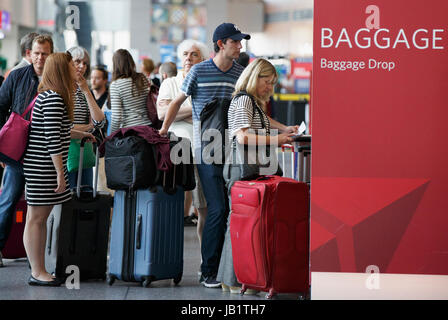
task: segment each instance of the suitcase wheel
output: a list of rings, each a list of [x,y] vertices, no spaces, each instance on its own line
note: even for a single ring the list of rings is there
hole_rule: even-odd
[[[173,279],[175,285],[178,285],[180,282],[182,278],[182,275],[184,274],[180,273],[178,276]]]
[[[146,288],[148,288],[153,280],[154,280],[154,277],[153,276],[150,276],[142,278],[145,279],[142,282],[142,286]]]
[[[300,293],[299,298],[299,300],[310,300],[311,298],[311,287],[309,286],[306,292]]]
[[[108,286],[112,286],[116,279],[116,277],[110,274],[108,274],[107,277],[107,283],[110,285]]]

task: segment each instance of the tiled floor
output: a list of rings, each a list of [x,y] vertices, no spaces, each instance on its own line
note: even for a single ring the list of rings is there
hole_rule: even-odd
[[[89,281],[80,283],[80,289],[68,289],[64,285],[56,288],[42,287],[31,287],[26,282],[30,275],[27,260],[4,260],[5,267],[0,269],[0,300],[93,300],[212,300],[265,300],[265,294],[249,295],[230,294],[219,289],[212,289],[206,288],[199,284],[197,272],[200,266],[200,250],[195,227],[185,227],[184,262],[184,271],[182,281],[176,287],[171,280],[163,280],[152,282],[149,288],[144,288],[138,283],[128,283],[117,280],[111,287],[104,281]],[[277,300],[295,300],[299,299],[299,294],[281,294],[273,298]]]

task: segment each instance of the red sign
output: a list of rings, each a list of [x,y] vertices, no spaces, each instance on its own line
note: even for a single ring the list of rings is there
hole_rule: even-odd
[[[310,62],[299,62],[292,59],[291,62],[291,75],[292,75],[294,79],[309,79],[311,75],[312,67],[312,63]]]
[[[313,76],[313,143],[311,195],[311,270],[329,272],[365,272],[368,266],[377,266],[382,273],[429,274],[448,274],[448,211],[447,118],[448,66],[446,52],[448,48],[448,1],[434,0],[427,6],[416,0],[377,0],[372,2],[337,0],[315,0]]]

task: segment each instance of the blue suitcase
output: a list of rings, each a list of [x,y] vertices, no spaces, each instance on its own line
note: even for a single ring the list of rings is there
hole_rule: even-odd
[[[171,195],[164,192],[162,186],[157,186],[151,191],[147,189],[141,189],[134,191],[116,190],[114,198],[114,207],[111,230],[109,268],[107,280],[109,285],[113,284],[116,279],[129,282],[141,282],[143,287],[148,287],[153,280],[174,279],[174,283],[178,284],[181,280],[183,271],[184,224],[183,220],[184,202],[184,192],[183,188],[178,188],[175,194]]]

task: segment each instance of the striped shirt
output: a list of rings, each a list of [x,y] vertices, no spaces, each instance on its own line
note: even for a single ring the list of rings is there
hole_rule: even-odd
[[[105,118],[100,122],[96,121],[91,118],[90,112],[86,97],[80,88],[78,87],[74,95],[74,119],[73,124],[89,124],[91,120],[95,127],[102,128],[106,122]]]
[[[239,129],[249,128],[255,130],[257,134],[262,135],[269,135],[270,129],[270,123],[268,118],[261,108],[259,106],[260,113],[255,110],[250,97],[247,95],[244,95],[233,98],[229,107],[228,117],[228,121],[229,137],[233,138]],[[261,112],[263,119],[259,116]],[[263,127],[263,123],[265,131],[262,131]]]
[[[83,93],[80,88],[77,88],[74,95],[74,124],[89,124],[90,122],[90,112],[89,110],[87,101]]]
[[[33,110],[31,126],[29,136],[29,142],[25,153],[23,166],[26,185],[26,197],[29,205],[51,205],[61,203],[71,199],[70,190],[68,186],[68,177],[66,167],[67,158],[70,141],[70,134],[72,123],[68,117],[68,114],[62,97],[54,91],[49,90],[39,94]],[[63,192],[58,194],[53,191],[57,186],[57,174],[51,156],[62,154],[63,164],[67,189]]]
[[[201,135],[200,132],[200,114],[206,103],[215,98],[226,98],[230,99],[235,87],[235,85],[244,68],[235,61],[229,70],[225,72],[221,71],[215,64],[213,59],[209,59],[193,66],[184,80],[181,90],[184,94],[192,97],[192,106],[193,126],[194,146],[200,146]]]
[[[238,131],[242,129],[248,128],[250,133],[256,134],[262,136],[266,136],[270,134],[270,123],[269,119],[260,107],[258,107],[259,112],[255,109],[257,105],[253,105],[252,99],[247,95],[242,95],[232,99],[228,113],[228,119],[229,139],[233,140],[232,143],[232,147],[240,152],[244,151],[237,149],[237,141],[233,139]],[[258,163],[257,158],[263,157],[264,158],[268,157],[270,152],[269,148],[265,148],[263,153],[260,149],[253,147],[249,148],[246,148],[247,155],[241,156],[245,153],[240,154],[239,159],[245,159],[247,156],[247,163],[252,163],[250,164]],[[263,163],[267,163],[264,160]]]
[[[112,111],[111,128],[111,133],[119,129],[139,125],[150,125],[151,123],[148,117],[146,103],[149,90],[149,83],[141,93],[137,93],[137,89],[131,78],[118,79],[112,82],[110,86],[111,110]]]

